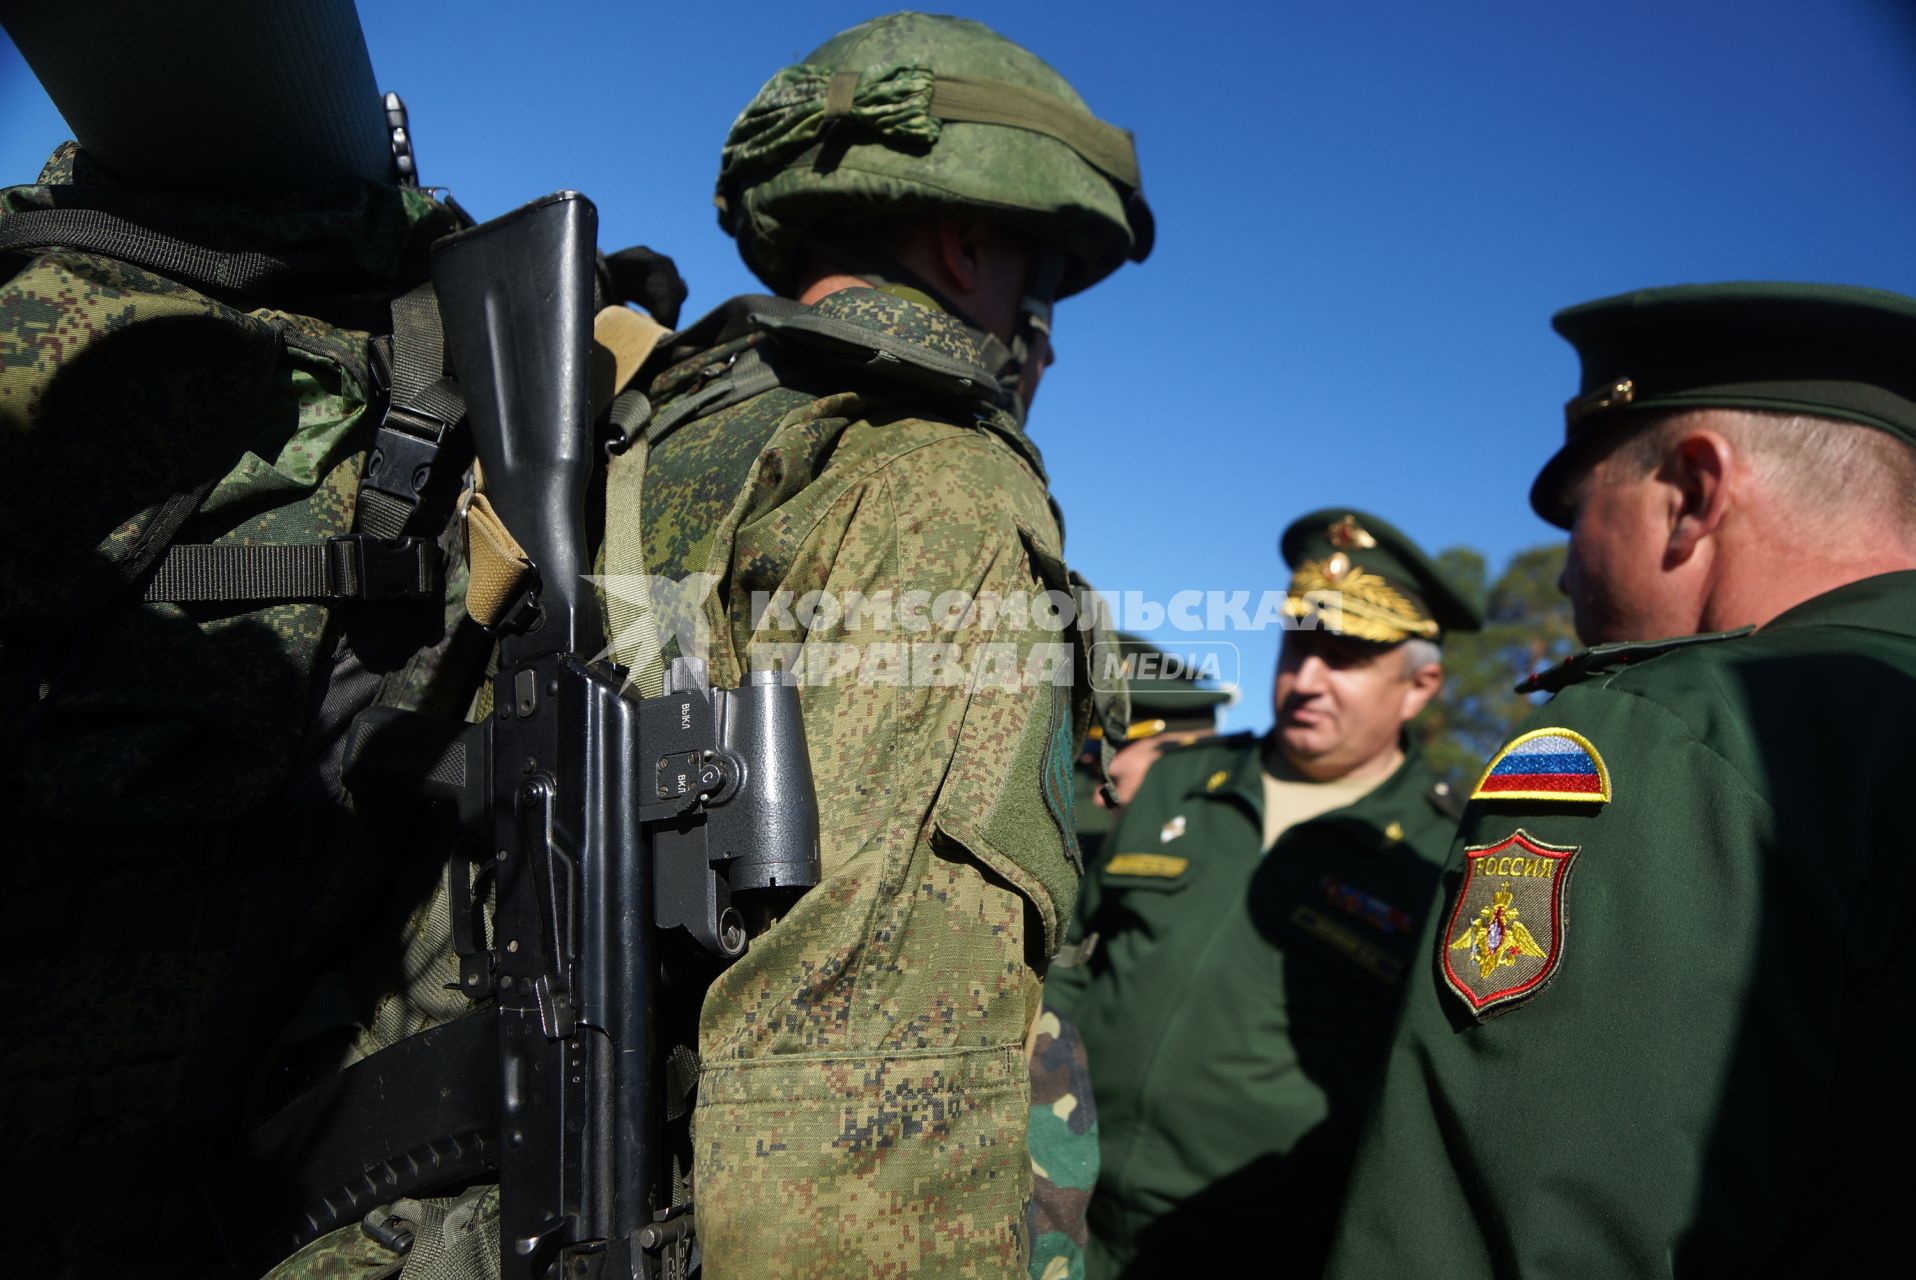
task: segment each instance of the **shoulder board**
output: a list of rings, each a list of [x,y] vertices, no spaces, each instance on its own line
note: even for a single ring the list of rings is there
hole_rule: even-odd
[[[1652,659],[1673,651],[1745,636],[1756,630],[1752,625],[1731,630],[1643,642],[1621,642],[1596,646],[1578,653],[1562,663],[1533,675],[1516,686],[1514,691],[1520,694],[1539,692],[1553,693],[1589,678]]]
[[[1438,781],[1426,790],[1425,799],[1436,811],[1453,821],[1461,819],[1465,806],[1464,801],[1456,789],[1446,782]]]
[[[1215,750],[1236,751],[1254,745],[1258,735],[1248,730],[1229,734],[1215,734],[1195,739],[1187,743],[1179,743],[1166,747],[1164,756]]]
[[[753,319],[784,341],[857,366],[885,381],[901,383],[934,393],[990,402],[1000,393],[998,382],[982,363],[977,348],[962,326],[947,314],[876,289],[845,289],[826,296],[814,305],[794,313],[758,312]]]

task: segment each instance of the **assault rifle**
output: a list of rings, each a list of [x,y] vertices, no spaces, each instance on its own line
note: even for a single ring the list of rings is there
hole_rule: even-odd
[[[661,697],[627,697],[623,672],[605,662],[600,605],[590,592],[584,514],[588,483],[602,459],[590,388],[596,210],[581,194],[563,191],[439,243],[431,267],[453,367],[464,390],[487,501],[531,565],[503,616],[491,715],[471,726],[384,708],[361,713],[350,731],[345,776],[356,795],[407,790],[446,802],[481,848],[477,874],[455,857],[449,887],[462,990],[485,1011],[409,1038],[357,1064],[281,1112],[255,1139],[256,1160],[297,1184],[294,1244],[392,1201],[498,1174],[503,1275],[513,1278],[685,1275],[693,1260],[691,1205],[673,1206],[664,1136],[666,1055],[673,1043],[660,1026],[661,975],[676,955],[697,950],[724,962],[746,948],[745,898],[803,890],[818,882],[817,810],[795,688],[776,672],[753,673],[739,689],[712,689],[698,659],[674,658]]]

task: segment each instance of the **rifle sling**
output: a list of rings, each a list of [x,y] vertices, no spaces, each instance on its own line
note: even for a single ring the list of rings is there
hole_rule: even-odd
[[[249,1136],[232,1188],[252,1190],[258,1233],[252,1244],[262,1259],[277,1260],[335,1228],[357,1220],[379,1205],[460,1185],[497,1169],[498,1069],[498,1018],[484,1010],[401,1040],[330,1077],[288,1105]]]

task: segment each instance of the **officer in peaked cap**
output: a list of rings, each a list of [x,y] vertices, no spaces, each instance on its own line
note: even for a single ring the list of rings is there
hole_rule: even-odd
[[[1234,701],[1234,690],[1206,687],[1199,677],[1197,655],[1166,650],[1130,633],[1117,633],[1115,641],[1101,646],[1093,656],[1093,677],[1121,677],[1129,690],[1131,714],[1128,728],[1109,768],[1114,797],[1119,808],[1136,794],[1153,762],[1169,747],[1185,745],[1216,733],[1218,708]],[[1077,830],[1084,863],[1094,865],[1115,819],[1115,809],[1107,804],[1101,788],[1097,748],[1103,736],[1101,727],[1094,724],[1075,770]]]
[[[1090,1208],[1089,1277],[1168,1274],[1237,1248],[1250,1221],[1306,1275],[1320,1263],[1342,1193],[1344,1171],[1381,1065],[1417,930],[1433,897],[1457,813],[1450,789],[1427,767],[1405,726],[1442,686],[1441,641],[1450,632],[1478,627],[1478,614],[1408,537],[1377,516],[1345,506],[1309,513],[1288,528],[1280,545],[1293,572],[1271,732],[1217,737],[1166,751],[1123,811],[1085,885],[1071,943],[1047,981],[1047,996],[1081,1028],[1089,1052],[1102,1141],[1100,1178]]]
[[[1448,866],[1448,896],[1417,964],[1375,1122],[1360,1154],[1330,1274],[1537,1275],[1866,1275],[1904,1254],[1905,1179],[1863,1172],[1916,1139],[1907,1065],[1916,1054],[1916,898],[1906,798],[1916,752],[1916,299],[1848,286],[1745,283],[1644,290],[1564,310],[1554,324],[1582,356],[1583,384],[1567,406],[1565,446],[1544,465],[1531,495],[1538,512],[1571,532],[1564,583],[1588,650],[1531,683],[1554,694],[1490,760],[1473,789]]]

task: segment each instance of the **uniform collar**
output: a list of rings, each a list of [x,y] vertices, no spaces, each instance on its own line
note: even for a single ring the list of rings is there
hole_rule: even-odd
[[[1400,730],[1399,741],[1404,757],[1397,768],[1380,783],[1357,800],[1311,820],[1315,822],[1360,806],[1367,808],[1410,810],[1430,787],[1432,780],[1422,758],[1421,747],[1407,729]],[[1251,750],[1239,752],[1231,766],[1195,780],[1186,796],[1211,800],[1224,799],[1243,804],[1262,821],[1264,806],[1263,758],[1270,736],[1260,739]]]
[[[1841,586],[1790,608],[1761,628],[1761,632],[1811,625],[1842,625],[1908,636],[1916,635],[1916,569],[1877,575]]]

